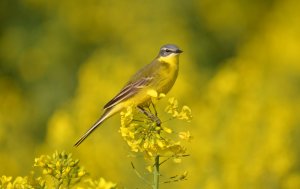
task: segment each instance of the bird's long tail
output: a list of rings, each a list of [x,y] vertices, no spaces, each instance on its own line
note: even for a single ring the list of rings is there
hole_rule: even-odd
[[[76,147],[78,147],[92,132],[100,125],[109,117],[113,115],[113,113],[109,110],[111,109],[107,109],[103,114],[94,124],[90,129],[86,131],[86,133],[73,145]]]

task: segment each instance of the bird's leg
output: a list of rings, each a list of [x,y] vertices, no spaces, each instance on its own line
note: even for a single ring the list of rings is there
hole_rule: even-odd
[[[157,126],[161,126],[161,120],[155,115],[150,112],[145,110],[145,109],[140,106],[136,107],[144,114],[153,121],[157,123],[156,124]]]
[[[158,118],[158,114],[155,106],[153,102],[151,100],[151,104],[154,110],[156,118],[157,116]]]

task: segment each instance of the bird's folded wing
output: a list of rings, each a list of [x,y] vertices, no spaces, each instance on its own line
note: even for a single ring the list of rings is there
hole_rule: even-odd
[[[141,89],[149,85],[150,82],[152,81],[153,77],[144,77],[134,82],[128,83],[117,95],[104,106],[104,109],[110,108],[123,101],[135,95]]]

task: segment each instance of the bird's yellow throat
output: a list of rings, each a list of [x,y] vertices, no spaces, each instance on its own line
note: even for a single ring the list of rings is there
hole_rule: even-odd
[[[174,54],[174,55],[164,57],[162,56],[161,56],[157,59],[161,62],[165,62],[171,65],[172,66],[177,66],[179,58],[179,55],[178,54]]]

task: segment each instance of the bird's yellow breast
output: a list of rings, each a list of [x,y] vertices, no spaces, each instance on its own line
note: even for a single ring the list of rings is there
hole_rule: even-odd
[[[159,91],[157,92],[162,93],[168,93],[168,92],[172,87],[177,77],[178,73],[178,66],[179,56],[177,55],[170,55],[172,56],[163,57],[159,57],[158,60],[160,62],[161,66],[160,77],[159,84],[155,84],[160,87],[156,89]]]

